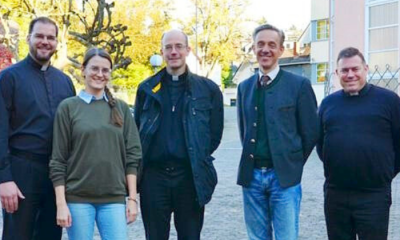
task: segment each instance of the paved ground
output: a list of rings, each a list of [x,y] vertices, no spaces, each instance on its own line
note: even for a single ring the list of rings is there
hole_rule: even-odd
[[[214,155],[216,157],[215,166],[217,170],[219,178],[219,182],[212,200],[206,207],[204,227],[202,233],[202,239],[209,240],[247,240],[243,217],[241,188],[236,185],[236,178],[238,165],[241,149],[236,124],[236,108],[225,108],[226,115],[225,126],[222,144]],[[324,179],[322,165],[314,151],[305,167],[302,183],[303,187],[303,196],[300,219],[300,240],[323,240],[327,239],[323,211],[323,200],[322,187]],[[400,239],[400,177],[397,177],[393,183],[391,216],[389,240],[396,240]],[[144,240],[144,233],[141,219],[139,218],[135,223],[129,226],[129,239]],[[176,233],[173,227],[171,233],[171,240],[176,240]],[[96,231],[96,240],[100,239]],[[64,235],[63,240],[69,239]]]

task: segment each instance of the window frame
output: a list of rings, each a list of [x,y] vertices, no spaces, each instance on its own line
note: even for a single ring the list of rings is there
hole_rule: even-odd
[[[329,62],[321,62],[314,64],[316,65],[315,70],[315,76],[316,76],[315,80],[317,84],[324,84],[327,80],[327,75],[329,72]],[[321,71],[319,68],[320,65],[324,65],[326,67],[322,69],[322,70],[326,70],[323,72],[325,72],[323,81],[320,81],[319,78],[320,78],[319,74]]]
[[[397,27],[398,31],[398,43],[400,40],[400,13],[398,13],[397,20],[397,24],[390,24],[378,26],[370,27],[370,20],[371,8],[374,7],[389,4],[397,3],[398,10],[400,7],[400,0],[366,0],[365,7],[365,37],[366,35],[365,42],[365,55],[367,63],[370,63],[370,58],[371,54],[398,51],[397,52],[398,59],[397,60],[398,66],[392,66],[392,68],[396,69],[400,67],[400,42],[396,48],[383,48],[379,50],[370,50],[370,46],[371,30],[390,28]],[[370,66],[370,72],[369,74],[372,78],[371,74],[375,71],[375,66]],[[383,72],[387,69],[383,69],[381,71]]]
[[[315,40],[320,41],[329,39],[330,32],[329,19],[320,19],[315,21]],[[326,23],[321,27],[319,27],[319,23],[323,23],[321,22]]]

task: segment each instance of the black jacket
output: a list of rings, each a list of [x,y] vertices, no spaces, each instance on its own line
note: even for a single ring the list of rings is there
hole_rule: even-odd
[[[300,76],[281,70],[280,70],[275,83],[265,96],[264,112],[266,121],[265,123],[268,133],[268,140],[273,164],[281,187],[289,187],[300,183],[304,165],[308,157],[312,151],[318,139],[319,133],[319,123],[317,113],[317,104],[315,96],[309,80]],[[243,146],[243,150],[240,162],[238,178],[237,184],[248,187],[253,177],[254,161],[254,156],[257,138],[257,104],[255,95],[259,75],[256,74],[239,84],[237,99],[238,121],[241,140]]]
[[[189,155],[198,202],[202,206],[210,201],[213,192],[217,183],[217,175],[212,162],[214,159],[211,155],[219,146],[223,130],[223,105],[222,94],[217,85],[209,79],[199,76],[189,72],[187,89],[184,98],[184,111],[183,122],[187,151]],[[143,153],[143,167],[146,167],[146,157],[149,151],[158,146],[151,146],[151,141],[160,124],[161,104],[163,104],[160,93],[163,76],[166,72],[165,67],[155,75],[147,79],[139,85],[136,98],[135,109],[135,119],[140,135]]]

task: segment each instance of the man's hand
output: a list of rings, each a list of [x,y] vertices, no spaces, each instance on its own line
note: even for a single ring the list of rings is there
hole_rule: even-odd
[[[0,186],[0,198],[2,205],[2,206],[6,211],[8,213],[13,213],[18,210],[18,203],[19,199],[17,198],[25,199],[24,195],[21,192],[15,183],[15,182],[11,181],[9,182],[1,183]]]

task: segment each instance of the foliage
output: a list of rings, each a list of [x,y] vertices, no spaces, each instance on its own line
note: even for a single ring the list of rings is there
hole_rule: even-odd
[[[225,88],[226,87],[234,87],[235,85],[235,83],[231,80],[233,80],[234,68],[233,70],[231,66],[229,67],[224,67],[222,70],[222,82]]]
[[[170,20],[168,13],[170,9],[168,1],[158,0],[140,0],[128,1],[120,0],[116,2],[115,12],[118,17],[119,21],[126,23],[129,27],[126,34],[132,38],[132,46],[128,48],[128,55],[133,59],[135,63],[139,63],[150,66],[149,64],[149,60],[152,55],[159,52],[160,48],[160,43],[163,32],[170,28],[169,24]]]
[[[203,75],[208,76],[218,64],[222,67],[222,80],[225,85],[230,86],[232,75],[231,63],[240,60],[242,54],[240,50],[247,36],[245,24],[247,20],[243,15],[249,0],[191,0],[193,9],[197,8],[197,14],[190,15],[189,19],[173,19],[174,15],[179,18],[179,14],[174,14],[173,1],[161,0],[61,0],[1,0],[0,13],[0,20],[18,23],[19,29],[18,42],[24,42],[28,31],[28,22],[35,17],[44,15],[55,19],[59,26],[59,44],[57,53],[53,59],[53,64],[69,73],[78,83],[82,83],[80,67],[83,55],[87,48],[94,46],[105,47],[112,55],[114,62],[113,84],[121,89],[134,91],[139,83],[153,73],[149,61],[150,56],[159,52],[162,33],[169,29],[174,21],[179,21],[184,31],[188,33],[193,51],[197,53]],[[18,54],[23,57],[28,53],[28,44],[17,44],[18,48],[15,52],[18,60]]]
[[[0,71],[5,68],[11,65],[13,56],[11,52],[7,47],[2,44],[0,44]]]
[[[114,71],[112,75],[113,77],[113,83],[114,85],[126,90],[131,91],[132,91],[137,88],[140,82],[147,78],[148,76],[152,75],[153,71],[146,65],[144,65],[140,63],[134,63],[125,69],[121,68]]]
[[[129,82],[125,83],[119,77],[114,83],[124,88],[135,87],[131,80],[137,77],[136,81],[140,81],[145,78],[144,74],[150,72],[149,57],[159,50],[161,36],[168,24],[167,12],[169,5],[162,0],[136,0],[132,1],[84,0],[79,1],[71,0],[53,0],[49,1],[35,0],[3,0],[0,9],[0,14],[4,19],[16,21],[20,27],[20,36],[26,37],[28,30],[27,22],[38,16],[48,16],[54,19],[59,25],[59,45],[57,53],[53,59],[53,64],[62,69],[66,69],[69,74],[80,84],[83,80],[80,75],[80,65],[84,53],[89,47],[96,46],[105,48],[113,55],[114,69],[127,68],[133,58],[134,66],[126,70],[117,71],[118,75],[125,76],[129,73],[135,74],[126,78]],[[26,44],[20,44],[20,53],[26,54],[28,50]]]
[[[86,49],[93,46],[98,46],[106,48],[113,56],[116,67],[126,67],[131,62],[130,58],[124,56],[126,47],[130,45],[129,37],[124,33],[128,28],[120,23],[114,24],[112,20],[112,9],[114,6],[114,2],[109,3],[105,0],[82,0],[79,5],[76,0],[54,0],[50,1],[32,0],[6,0],[2,8],[2,15],[8,18],[24,19],[29,21],[38,16],[48,16],[54,19],[59,24],[59,48],[56,56],[55,61],[60,68],[64,68],[67,64],[71,64],[78,68],[80,65],[78,56],[83,54]],[[78,52],[74,51],[71,57],[72,51],[67,51],[71,40],[80,45]],[[26,30],[23,34],[27,34]]]
[[[186,26],[186,30],[194,41],[193,47],[198,49],[198,56],[201,60],[201,67],[208,77],[216,65],[227,66],[234,60],[236,60],[241,44],[240,39],[244,38],[242,27],[246,20],[244,16],[244,12],[247,4],[247,0],[192,0],[197,9],[197,19],[195,15]]]

